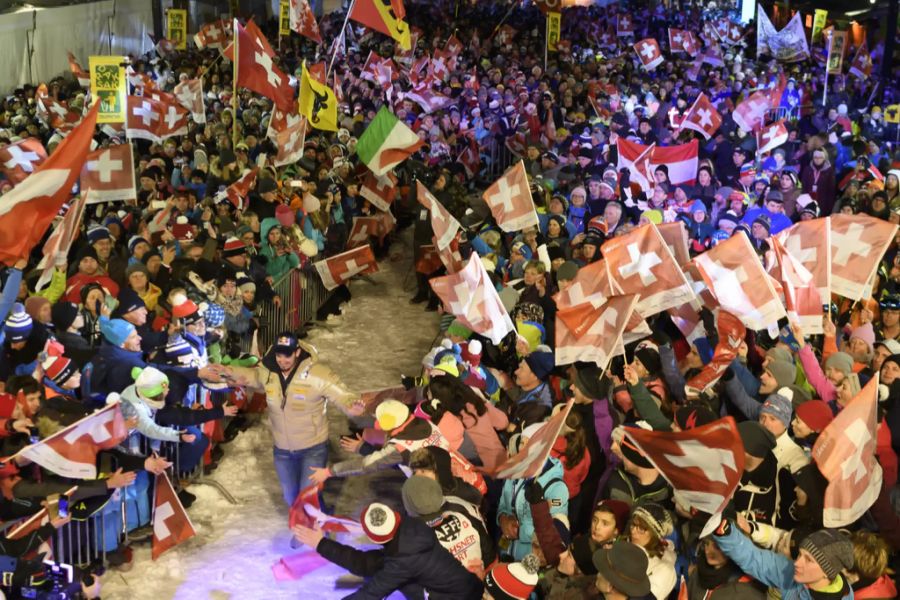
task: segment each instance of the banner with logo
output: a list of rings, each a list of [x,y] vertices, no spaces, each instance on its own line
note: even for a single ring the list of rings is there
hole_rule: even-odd
[[[547,12],[547,35],[546,39],[547,45],[547,49],[552,52],[558,51],[558,43],[560,40],[561,16],[561,12]]]
[[[187,34],[187,11],[184,9],[168,9],[166,14],[167,16],[167,39],[173,43],[176,49],[181,50],[186,50]]]
[[[290,0],[280,0],[280,8],[279,31],[279,36],[289,36],[290,32]]]
[[[847,32],[833,30],[830,35],[827,70],[829,75],[834,75],[841,74],[843,58],[847,44]]]
[[[811,36],[811,43],[815,43],[822,40],[822,30],[824,29],[827,18],[828,11],[823,9],[815,9],[815,12]]]
[[[100,103],[97,123],[124,123],[126,119],[126,97],[127,93],[125,65],[125,58],[121,56],[89,56],[89,63],[91,91],[95,101]]]

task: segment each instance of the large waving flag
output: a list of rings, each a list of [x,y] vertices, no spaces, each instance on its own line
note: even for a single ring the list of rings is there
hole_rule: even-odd
[[[378,271],[378,266],[370,245],[364,245],[314,263],[315,267],[321,278],[325,288],[330,291],[344,284],[356,275],[374,273]]]
[[[831,251],[832,291],[849,299],[858,300],[871,295],[872,282],[882,258],[894,239],[898,226],[883,220],[865,215],[853,215],[835,214],[830,217],[831,233]]]
[[[461,228],[460,224],[420,181],[417,181],[417,201],[431,212],[431,222],[435,237],[437,246],[439,250],[446,250],[454,239]]]
[[[365,165],[377,176],[382,176],[394,167],[402,162],[422,147],[423,141],[408,127],[389,111],[386,107],[382,107],[359,139],[357,146],[357,154]]]
[[[39,139],[30,137],[4,146],[0,149],[0,172],[14,185],[23,182],[47,157],[47,152]]]
[[[519,231],[539,224],[523,161],[521,160],[506,171],[501,177],[484,192],[483,197],[499,226],[503,231],[510,232]]]
[[[307,0],[290,0],[290,28],[299,34],[321,44],[322,40],[317,22],[314,14]]]
[[[307,118],[310,125],[320,130],[337,131],[337,102],[333,90],[326,85],[311,77],[304,61],[302,69],[299,98],[300,113]]]
[[[196,532],[166,473],[156,476],[156,485],[153,515],[153,531],[151,557],[154,561],[163,553],[169,549],[195,536]]]
[[[496,479],[525,479],[537,477],[542,471],[557,439],[562,431],[574,401],[570,399],[565,406],[542,425],[529,439],[516,455],[509,458],[495,469],[492,475]]]
[[[95,103],[83,120],[60,144],[48,159],[20,184],[3,196],[0,202],[0,261],[10,265],[27,256],[33,247],[39,242],[64,203],[69,197],[74,184],[78,179],[90,148],[100,103]]]
[[[278,107],[284,111],[290,111],[293,106],[293,91],[289,84],[288,78],[274,63],[273,52],[268,42],[252,21],[248,23],[246,29],[234,19],[235,43],[230,47],[234,56],[233,46],[237,47],[236,61],[237,85],[251,90],[273,100]]]
[[[398,42],[403,50],[411,50],[410,28],[407,22],[403,20],[405,16],[405,9],[402,0],[356,0],[348,17],[368,27],[388,35]]]
[[[797,62],[809,58],[810,54],[800,12],[798,11],[784,29],[777,31],[762,6],[758,3],[757,10],[758,19],[757,28],[757,58],[761,54],[770,55],[780,62]]]
[[[623,342],[624,333],[635,312],[638,295],[611,296],[605,303],[589,300],[573,306],[561,309],[557,312],[555,361],[557,365],[565,365],[577,362],[593,362],[603,370],[607,367],[611,358],[624,351]]]

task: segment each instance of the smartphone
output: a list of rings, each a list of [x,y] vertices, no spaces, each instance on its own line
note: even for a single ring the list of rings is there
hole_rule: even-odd
[[[61,518],[69,518],[69,498],[65,495],[61,495],[58,501],[57,508],[58,516]]]

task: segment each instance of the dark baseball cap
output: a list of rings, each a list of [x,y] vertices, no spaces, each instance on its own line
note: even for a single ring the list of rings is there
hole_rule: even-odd
[[[298,349],[299,345],[298,338],[292,332],[282,332],[277,337],[274,346],[275,353],[285,355],[293,354]]]

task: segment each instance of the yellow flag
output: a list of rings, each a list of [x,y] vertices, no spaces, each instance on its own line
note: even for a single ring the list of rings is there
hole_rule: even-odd
[[[290,36],[290,0],[280,0],[280,36]]]
[[[548,52],[556,52],[558,49],[558,43],[560,39],[561,12],[547,12],[547,23],[546,40]]]
[[[307,118],[310,125],[320,130],[337,131],[337,103],[335,95],[331,88],[311,78],[304,61],[302,68],[299,97],[299,109],[301,114]]]
[[[127,109],[126,100],[127,90],[125,72],[125,57],[119,56],[89,56],[89,64],[91,92],[95,102],[100,102],[100,107],[96,123],[125,123]]]
[[[847,31],[833,31],[828,49],[827,60],[827,71],[829,75],[839,75],[842,71],[843,56],[846,49],[847,35]]]
[[[178,50],[185,50],[187,37],[187,11],[183,9],[168,9],[166,14],[167,16],[167,39],[173,42],[175,46]]]
[[[822,35],[821,35],[826,23],[828,11],[823,9],[815,9],[815,13],[811,36],[811,42],[813,43],[817,42],[821,39]]]

